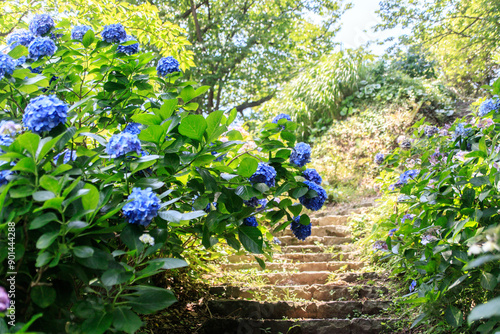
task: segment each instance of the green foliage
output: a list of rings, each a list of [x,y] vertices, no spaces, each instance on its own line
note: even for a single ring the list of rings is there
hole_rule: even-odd
[[[474,330],[484,333],[495,333],[500,327],[497,304],[500,291],[500,233],[498,204],[500,175],[498,143],[500,125],[498,112],[491,112],[490,116],[480,117],[473,115],[458,120],[451,126],[429,136],[429,125],[422,120],[415,124],[410,149],[396,149],[385,157],[384,167],[380,180],[384,192],[383,201],[397,206],[396,212],[383,218],[374,227],[373,238],[380,238],[379,243],[388,245],[385,258],[389,259],[395,274],[404,273],[407,279],[417,281],[415,293],[411,289],[406,302],[421,308],[422,314],[414,321],[414,326],[425,320],[434,326],[448,332]],[[398,175],[408,175],[409,170],[416,171],[415,177],[402,178]],[[492,94],[500,93],[496,87]]]
[[[497,1],[483,0],[389,0],[380,3],[379,14],[383,21],[377,28],[382,29],[390,29],[397,26],[411,29],[411,34],[403,36],[400,40],[401,43],[429,51],[430,58],[438,63],[441,71],[450,84],[464,94],[477,95],[481,86],[487,84],[496,77],[495,72],[498,68],[498,48],[500,44],[500,34],[498,22],[498,13],[500,9],[500,5]]]
[[[187,247],[210,247],[223,242],[238,250],[242,247],[250,252],[268,255],[272,248],[272,230],[279,221],[279,228],[285,228],[303,207],[289,200],[278,204],[278,198],[292,195],[302,188],[301,169],[290,165],[287,159],[295,144],[296,123],[286,122],[284,132],[277,124],[265,123],[253,141],[236,127],[231,127],[237,112],[216,111],[207,117],[195,115],[198,105],[190,101],[207,90],[192,81],[182,81],[183,73],[175,72],[164,78],[156,76],[153,53],[140,53],[129,56],[116,52],[117,46],[98,40],[91,31],[85,35],[82,43],[70,40],[64,19],[58,27],[65,33],[57,42],[59,48],[53,56],[34,61],[30,59],[0,81],[0,119],[20,124],[28,104],[40,95],[55,95],[69,106],[67,121],[48,131],[36,134],[26,129],[14,134],[14,143],[2,147],[0,170],[12,172],[0,189],[0,273],[4,287],[7,272],[16,272],[16,326],[9,330],[15,332],[32,319],[31,329],[39,332],[102,333],[107,331],[133,333],[143,326],[138,314],[151,314],[172,305],[176,300],[172,291],[153,285],[153,278],[164,271],[189,265],[183,258]],[[161,202],[159,212],[147,226],[128,223],[122,209],[129,201],[128,197],[134,187],[151,189]],[[139,135],[142,153],[131,152],[113,159],[106,150],[109,138],[133,122],[139,123],[142,129]],[[260,183],[252,185],[247,178],[255,171],[258,160],[270,164],[276,171],[276,186],[270,187]],[[268,201],[265,211],[244,205],[243,201],[254,196]],[[76,151],[76,161],[54,158],[68,150]],[[243,226],[243,219],[255,215],[259,221],[259,227]],[[20,45],[10,53],[17,58],[27,53],[27,49]],[[41,74],[33,74],[28,67],[43,69]],[[5,318],[0,318],[0,328],[5,329]],[[288,133],[285,141],[280,139],[283,132]]]

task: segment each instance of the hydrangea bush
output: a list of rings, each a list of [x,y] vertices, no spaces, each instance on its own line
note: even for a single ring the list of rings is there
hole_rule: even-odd
[[[408,280],[408,294],[405,301],[421,307],[422,314],[414,321],[414,326],[424,321],[434,324],[445,331],[495,333],[500,329],[500,146],[500,108],[489,99],[475,105],[471,114],[439,129],[432,129],[423,120],[415,124],[411,147],[400,147],[384,157],[376,156],[375,162],[382,165],[380,184],[384,190],[383,201],[394,204],[397,209],[392,216],[383,218],[376,228],[373,249],[378,252],[383,252],[393,266],[394,274],[404,273]],[[494,84],[493,95],[499,94],[500,80]]]
[[[16,326],[11,328],[8,316],[0,319],[0,332],[16,332],[31,319],[31,330],[42,332],[73,333],[136,332],[143,324],[138,315],[156,312],[176,302],[171,290],[153,285],[152,277],[166,270],[186,266],[184,244],[210,248],[218,243],[253,253],[269,255],[275,242],[273,234],[291,226],[301,240],[310,234],[311,224],[300,203],[313,210],[319,210],[326,198],[319,175],[306,170],[304,166],[309,160],[306,144],[296,144],[296,124],[285,117],[277,123],[269,122],[263,124],[258,136],[251,141],[245,139],[242,129],[232,125],[237,111],[216,111],[205,117],[196,113],[198,105],[191,101],[209,88],[184,80],[177,61],[172,56],[159,59],[152,53],[137,52],[134,41],[119,23],[103,27],[99,36],[89,27],[60,26],[47,15],[36,16],[29,26],[34,38],[28,45],[17,30],[7,37],[11,52],[0,59],[1,75],[0,86],[0,228],[0,259],[1,285],[7,288],[6,273],[15,271],[16,293],[10,304],[16,306]],[[0,312],[5,311],[8,297],[0,287]],[[49,38],[56,27],[64,34],[57,39]]]

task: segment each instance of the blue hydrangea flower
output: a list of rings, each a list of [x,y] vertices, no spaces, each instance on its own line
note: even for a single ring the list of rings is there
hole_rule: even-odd
[[[121,133],[113,135],[109,141],[106,147],[106,151],[112,158],[116,158],[124,155],[130,152],[135,151],[139,156],[141,153],[141,143],[136,134],[127,133],[122,131]]]
[[[408,170],[406,171],[400,175],[400,179],[401,183],[406,184],[407,184],[409,180],[414,179],[417,177],[420,172],[418,169],[411,169],[413,170]]]
[[[321,185],[322,181],[322,178],[316,170],[311,168],[312,169],[306,169],[303,173],[304,178],[308,181],[310,181],[319,185]]]
[[[258,199],[257,197],[253,197],[249,200],[244,200],[243,203],[247,206],[253,207],[264,206],[267,204],[267,200],[265,199]]]
[[[71,161],[75,161],[77,157],[76,152],[75,150],[66,150],[58,154],[54,157],[54,162],[57,163],[57,162],[60,157],[60,156],[64,154],[63,161],[64,164],[66,164]]]
[[[267,185],[268,187],[272,187],[275,185],[276,171],[273,167],[265,163],[259,162],[258,167],[256,171],[249,179],[252,184],[263,183]]]
[[[13,136],[21,132],[22,130],[22,126],[12,121],[7,121],[5,120],[0,122],[0,135],[8,135]]]
[[[325,190],[320,186],[312,182],[308,181],[304,181],[303,183],[310,189],[308,190],[312,190],[316,191],[317,195],[315,197],[309,198],[308,199],[307,194],[303,196],[299,197],[299,199],[300,203],[306,207],[307,209],[315,211],[320,210],[327,198],[327,194]]]
[[[139,52],[139,44],[133,36],[127,35],[125,39],[124,39],[119,43],[123,43],[131,41],[136,41],[136,43],[125,45],[120,44],[117,48],[117,52],[126,53],[124,54],[130,55],[135,54]]]
[[[8,46],[9,46],[11,50],[18,46],[19,45],[24,45],[22,46],[28,47],[30,43],[34,40],[35,36],[29,31],[25,29],[18,29],[16,30],[15,30],[6,37],[6,42]]]
[[[16,62],[13,58],[6,54],[0,53],[0,80],[2,80],[3,79],[5,75],[12,75],[16,66]]]
[[[158,76],[162,76],[163,77],[171,73],[177,72],[181,72],[179,68],[180,64],[176,59],[171,56],[167,56],[169,57],[164,57],[159,60],[157,67],[157,72]]]
[[[130,224],[139,224],[144,226],[148,226],[151,222],[153,218],[157,216],[160,205],[160,200],[157,196],[152,190],[152,188],[146,188],[145,190],[141,190],[139,187],[133,188],[132,193],[128,196],[128,200],[133,200],[127,204],[122,208],[122,212]]]
[[[123,40],[127,37],[126,32],[122,24],[119,23],[115,24],[106,25],[101,33],[102,39],[109,43],[118,43]]]
[[[92,30],[93,29],[89,26],[85,25],[79,25],[81,26],[77,26],[73,27],[71,34],[71,39],[76,40],[82,41],[84,35],[90,30]]]
[[[295,165],[299,167],[302,167],[311,161],[311,149],[310,145],[307,144],[302,142],[298,142],[300,143],[297,143],[290,156],[290,163]]]
[[[384,241],[379,240],[375,242],[372,247],[373,247],[373,249],[377,251],[377,250],[388,251],[388,246],[386,242]]]
[[[42,72],[42,66],[40,66],[35,68],[29,67],[29,69],[32,73],[41,74]]]
[[[11,136],[5,134],[1,134],[0,137],[0,146],[7,146],[7,147],[11,145],[14,140]],[[5,151],[0,148],[0,154],[5,153]]]
[[[300,223],[300,217],[302,216],[298,215],[300,216],[295,217],[292,221],[290,228],[297,239],[304,241],[305,239],[311,235],[311,230],[312,226],[310,222],[308,225],[304,225]]]
[[[58,125],[65,122],[67,117],[68,107],[64,102],[58,99],[55,95],[45,96],[42,95],[31,100],[25,110],[23,121],[24,126],[33,132],[38,134],[44,131],[50,131]]]
[[[413,281],[411,282],[409,287],[409,291],[412,292],[414,291],[417,285],[417,282],[415,280],[411,280]]]
[[[401,219],[401,224],[404,224],[406,220],[408,220],[412,221],[416,216],[417,215],[411,214],[405,214]]]
[[[466,123],[460,123],[456,125],[454,135],[453,134],[453,139],[455,139],[459,136],[463,137],[467,137],[472,130],[471,128],[465,128]]]
[[[258,225],[258,223],[255,217],[253,216],[249,217],[248,217],[243,220],[244,225],[253,227],[257,227]]]
[[[272,123],[277,124],[278,124],[278,121],[282,119],[285,119],[289,121],[292,121],[291,117],[289,115],[282,113],[281,113],[275,117],[272,121]],[[286,128],[285,127],[284,125],[280,125],[280,127],[282,130]]]
[[[208,213],[212,210],[211,205],[210,203],[205,207],[204,211]],[[216,209],[217,207],[217,202],[213,202],[212,204]]]
[[[490,99],[483,101],[479,107],[478,111],[478,115],[482,117],[486,115],[492,111],[494,111],[498,112],[499,109],[500,111],[500,100],[496,98],[490,98]]]
[[[424,131],[425,135],[428,137],[432,137],[433,135],[438,133],[438,128],[434,126],[425,126]]]
[[[273,244],[277,245],[281,245],[281,241],[276,237],[273,237],[273,241],[272,239]]]
[[[47,37],[36,37],[31,43],[28,48],[29,56],[34,59],[38,59],[45,56],[52,56],[56,52],[57,48],[53,40]]]
[[[374,158],[374,162],[378,165],[380,165],[384,162],[385,158],[384,154],[380,152],[376,154]]]
[[[21,57],[15,60],[16,64],[16,68],[18,66],[23,66],[21,65],[25,64],[27,58],[25,57],[27,56],[21,56]]]
[[[390,230],[388,234],[390,237],[394,236],[394,234],[398,229],[399,228],[394,228]]]
[[[137,135],[141,133],[141,129],[142,125],[139,123],[129,123],[125,128],[123,131],[125,133],[129,133]]]
[[[29,25],[29,28],[31,32],[35,35],[40,36],[44,35],[50,31],[55,25],[55,24],[52,18],[47,14],[39,14],[34,16]]]

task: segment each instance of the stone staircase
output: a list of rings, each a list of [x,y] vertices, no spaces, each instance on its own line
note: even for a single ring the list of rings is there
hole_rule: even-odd
[[[229,263],[220,266],[220,271],[210,276],[213,282],[223,281],[228,283],[211,286],[210,293],[216,297],[207,303],[212,317],[205,323],[199,333],[208,334],[259,334],[263,333],[302,334],[337,334],[390,333],[391,320],[384,312],[390,305],[386,283],[388,279],[384,273],[364,272],[364,263],[359,260],[359,252],[352,243],[350,232],[347,222],[350,213],[366,210],[364,207],[344,211],[334,215],[330,212],[312,219],[312,235],[304,241],[297,240],[290,230],[283,231],[279,238],[282,243],[281,252],[273,255],[273,262],[266,263],[266,269],[262,271],[252,256],[229,256]]]

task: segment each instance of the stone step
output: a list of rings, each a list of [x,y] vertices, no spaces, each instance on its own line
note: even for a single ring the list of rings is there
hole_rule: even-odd
[[[356,270],[360,269],[364,266],[364,262],[358,262],[332,261],[330,262],[316,262],[294,263],[266,263],[265,269],[270,270],[282,271],[285,270],[289,271],[293,270],[297,270],[302,272],[307,271],[336,271],[342,268],[345,270]],[[256,261],[252,263],[225,264],[221,265],[222,270],[228,271],[235,270],[262,269]]]
[[[359,301],[341,301],[319,302],[289,302],[285,301],[275,302],[265,302],[242,300],[212,300],[208,302],[208,307],[212,316],[227,316],[252,319],[270,319],[295,318],[322,319],[343,318],[357,314],[358,316],[362,314],[367,315],[376,315],[387,309],[390,305],[391,301],[369,300],[363,302]]]
[[[329,216],[325,216],[311,219],[311,222],[313,226],[319,226],[338,225],[346,225],[348,221],[349,216],[347,215],[327,215]]]
[[[351,242],[351,238],[345,237],[326,236],[322,237],[312,236],[308,237],[305,241],[301,241],[294,236],[283,236],[278,238],[284,246],[293,245],[314,245],[317,243],[327,246],[335,245],[339,245]]]
[[[348,300],[360,298],[363,299],[376,299],[381,298],[388,293],[388,289],[384,286],[380,285],[376,286],[366,285],[361,286],[344,284],[340,285],[329,283],[331,284],[317,284],[309,285],[287,286],[268,285],[259,287],[233,286],[218,286],[210,288],[210,293],[223,298],[238,298],[260,300],[266,300],[275,299],[286,300],[292,298],[298,298],[306,300],[331,301],[342,299]]]
[[[240,319],[216,318],[210,318],[203,326],[199,333],[202,334],[255,334],[270,333],[275,334],[279,333],[288,334],[370,334],[387,333],[395,319],[385,318],[373,318],[367,319],[363,318],[345,319],[302,319],[262,320]]]
[[[311,230],[311,236],[323,237],[326,236],[347,237],[350,236],[350,230],[347,226],[339,225],[327,225],[325,226],[313,226]],[[281,233],[281,236],[285,235],[286,236],[293,236],[292,230],[288,228]],[[280,236],[277,237],[280,238]]]
[[[324,253],[325,247],[314,245],[309,245],[296,245],[284,246],[280,248],[283,253],[302,253],[306,254],[317,253]],[[331,251],[348,252],[353,251],[354,247],[351,243],[346,245],[333,245],[327,248]]]
[[[274,260],[284,260],[294,262],[324,262],[333,261],[354,260],[358,259],[361,253],[355,252],[346,252],[344,253],[296,253],[274,254],[273,257]],[[242,255],[232,255],[227,257],[230,263],[251,262],[255,262],[254,256]]]
[[[266,284],[293,285],[302,285],[323,284],[337,282],[348,282],[346,283],[359,282],[368,279],[372,280],[381,279],[380,275],[376,273],[365,273],[347,272],[336,273],[329,271],[306,271],[302,272],[294,273],[289,272],[271,273],[252,273],[251,277],[246,273],[234,273],[230,276],[236,281],[230,283],[233,285],[238,285],[243,284],[248,285],[248,279],[250,278],[256,282],[262,282]],[[328,282],[330,276],[333,282]],[[209,275],[213,278],[218,275]]]

